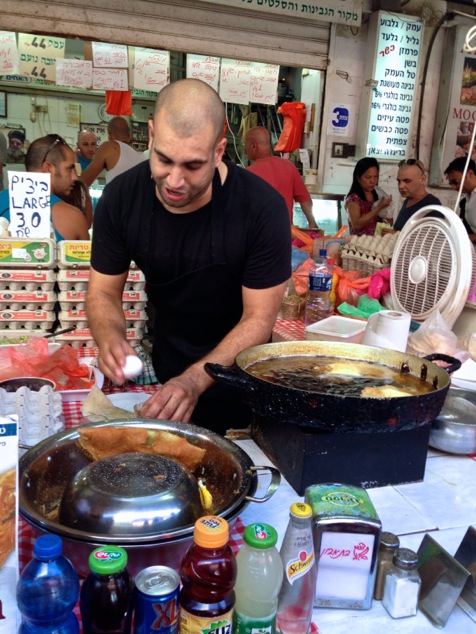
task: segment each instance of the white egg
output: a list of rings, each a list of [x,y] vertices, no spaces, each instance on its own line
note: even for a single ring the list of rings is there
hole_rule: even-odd
[[[137,356],[133,355],[127,355],[125,364],[122,369],[125,378],[130,379],[134,378],[142,374],[143,370],[143,364],[141,360]]]

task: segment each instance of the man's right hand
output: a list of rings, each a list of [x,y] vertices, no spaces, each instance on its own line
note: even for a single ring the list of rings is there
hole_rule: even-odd
[[[123,384],[125,380],[124,374],[122,369],[126,361],[126,355],[136,355],[134,350],[125,338],[116,335],[102,340],[99,349],[99,368],[101,372],[115,383],[119,385]]]

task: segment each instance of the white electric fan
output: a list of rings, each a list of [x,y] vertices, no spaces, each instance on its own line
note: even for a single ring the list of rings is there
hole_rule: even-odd
[[[436,309],[440,312],[448,327],[452,328],[465,307],[467,298],[476,278],[476,256],[475,251],[462,222],[455,212],[449,208],[437,205],[425,207],[418,211],[406,222],[397,239],[392,257],[390,285],[392,301],[394,308],[411,314],[414,321],[423,323]],[[476,332],[476,311],[470,309],[470,321],[474,321],[474,328],[469,324],[470,332]],[[429,213],[438,211],[442,217],[430,217]]]

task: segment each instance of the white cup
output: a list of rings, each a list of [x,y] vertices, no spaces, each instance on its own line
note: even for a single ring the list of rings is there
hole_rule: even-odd
[[[362,345],[367,345],[405,352],[408,338],[411,318],[410,314],[392,310],[384,310],[370,315],[362,341]]]

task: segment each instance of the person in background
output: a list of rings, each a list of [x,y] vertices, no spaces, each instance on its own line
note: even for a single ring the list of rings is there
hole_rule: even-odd
[[[378,186],[379,174],[379,165],[376,159],[371,157],[364,157],[356,163],[353,173],[353,180],[345,201],[345,207],[348,216],[350,227],[350,233],[356,235],[374,235],[379,216],[383,210],[389,206],[392,200],[391,196],[387,197],[383,196],[379,198],[376,188]]]
[[[0,132],[0,191],[4,190],[3,176],[4,178],[3,168],[7,163],[7,143],[6,138],[4,134]]]
[[[293,224],[293,209],[294,201],[299,203],[303,212],[307,219],[310,228],[319,229],[312,213],[313,206],[311,196],[307,190],[297,168],[288,160],[272,155],[270,137],[268,130],[260,125],[249,129],[245,137],[245,148],[248,159],[254,163],[246,169],[265,180],[281,194],[285,200],[287,206],[291,224]]]
[[[89,165],[95,154],[97,149],[97,139],[94,133],[88,130],[83,130],[79,132],[76,153],[77,157],[77,161],[81,167],[82,172]]]
[[[75,167],[75,153],[58,134],[50,134],[34,141],[30,146],[26,155],[25,162],[27,172],[50,173],[51,179],[50,201],[51,207],[51,219],[57,241],[66,240],[88,240],[89,236],[87,224],[84,216],[79,209],[65,202],[61,198],[69,195],[77,178]],[[0,217],[4,217],[10,222],[9,195],[8,189],[0,192]]]
[[[142,407],[141,416],[194,423],[221,433],[234,426],[247,427],[253,415],[236,388],[215,383],[204,369],[206,361],[230,366],[239,351],[269,340],[291,270],[291,244],[288,212],[283,198],[268,183],[249,172],[221,159],[227,142],[223,136],[224,104],[215,90],[200,80],[184,79],[169,84],[157,96],[154,118],[149,124],[150,159],[116,178],[105,189],[98,203],[94,217],[91,268],[86,303],[88,321],[99,350],[100,368],[115,383],[123,383],[125,356],[135,353],[127,341],[122,304],[122,293],[132,259],[145,274],[148,298],[155,307],[153,365],[161,386]]]
[[[415,212],[428,205],[441,205],[440,200],[436,197],[428,192],[426,188],[427,178],[424,165],[422,162],[416,159],[407,159],[399,162],[397,176],[398,189],[401,197],[405,199],[393,226],[395,231],[400,231]],[[429,215],[434,217],[440,215],[436,212]]]
[[[63,200],[69,204],[78,208],[83,214],[86,220],[88,230],[91,227],[93,219],[93,213],[92,202],[89,190],[81,180],[75,180],[71,192],[67,195],[63,196]]]
[[[114,117],[108,124],[108,136],[109,140],[101,144],[88,167],[81,173],[81,179],[88,188],[99,175],[103,169],[106,169],[106,183],[111,182],[115,177],[133,167],[144,160],[142,153],[135,150],[130,146],[131,136],[128,122],[123,117]]]
[[[468,233],[471,242],[476,243],[476,162],[470,159],[462,187],[462,193],[466,195],[460,199],[460,217]],[[451,161],[444,173],[452,189],[458,191],[461,185],[463,175],[467,160],[467,157],[461,157]]]
[[[25,152],[24,148],[26,139],[24,133],[20,130],[11,130],[8,134],[8,141],[9,143],[7,153],[7,164],[25,164]]]

